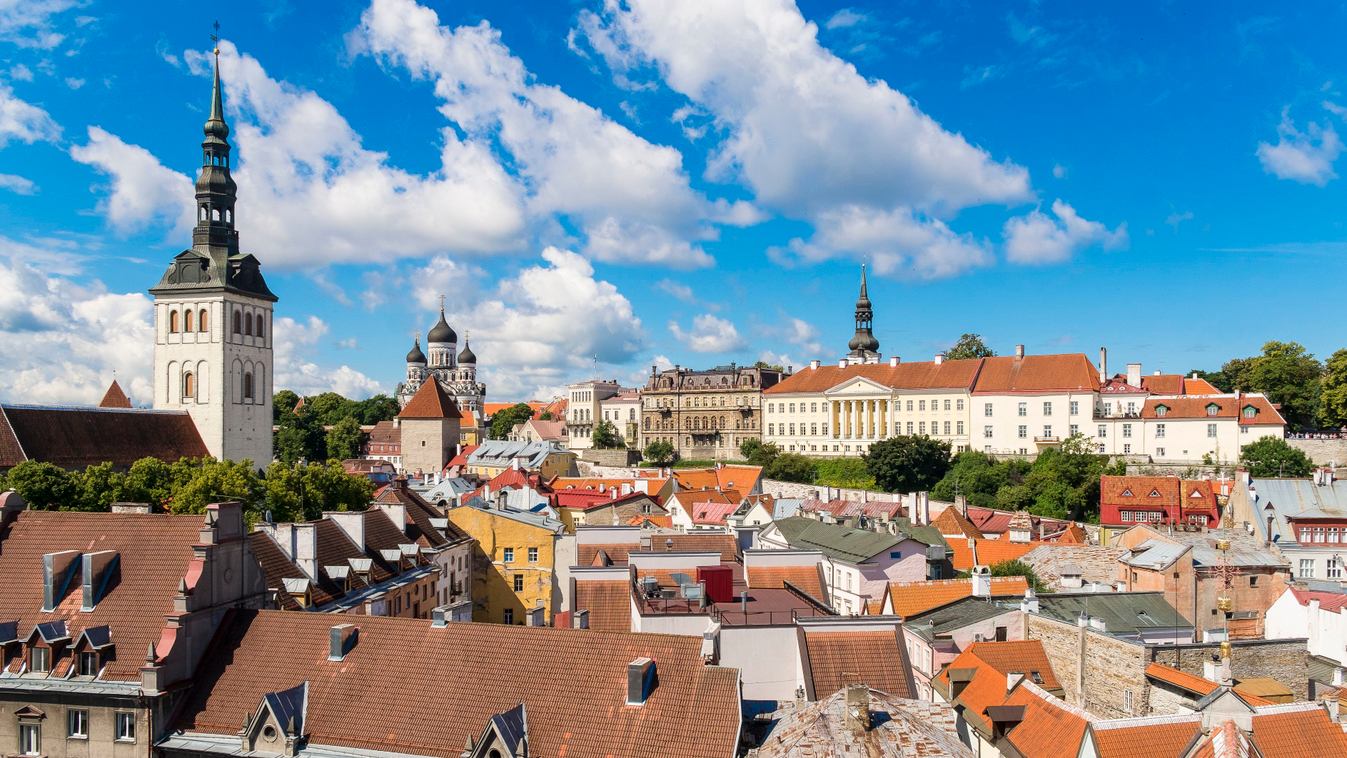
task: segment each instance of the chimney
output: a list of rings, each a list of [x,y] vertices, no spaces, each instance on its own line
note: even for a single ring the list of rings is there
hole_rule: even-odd
[[[1090,617],[1086,613],[1082,612],[1078,615],[1077,624],[1079,628],[1087,628],[1090,624]]]
[[[150,504],[146,503],[134,503],[125,502],[121,503],[113,503],[111,506],[111,513],[117,513],[148,514],[152,512]]]
[[[640,550],[645,551],[651,551],[651,536],[648,534],[644,534],[640,536]]]
[[[1089,627],[1096,631],[1103,632],[1107,632],[1107,625],[1105,620],[1101,617],[1090,617],[1089,622]]]
[[[810,370],[814,370],[819,368],[821,363],[819,360],[815,359],[810,361]]]
[[[626,704],[638,706],[643,705],[655,687],[656,679],[655,660],[641,656],[628,664],[628,680]]]
[[[1032,588],[1027,588],[1023,599],[1020,605],[1020,610],[1025,613],[1038,613],[1040,608],[1038,599]]]
[[[889,362],[891,367],[895,367],[899,365],[901,361],[900,356],[893,355],[895,356],[891,356]]]
[[[407,520],[406,506],[401,503],[378,503],[379,510],[383,511],[399,532],[405,534],[407,529]]]
[[[590,624],[589,619],[589,609],[583,609],[573,613],[572,620],[574,628],[581,629],[588,629]]]
[[[846,685],[846,706],[845,723],[847,731],[856,734],[867,732],[872,728],[870,709],[870,691],[867,685],[856,683]]]
[[[918,502],[921,515],[921,525],[930,525],[930,504],[928,491],[923,491],[918,493]]]
[[[44,595],[42,612],[52,612],[64,597],[69,582],[81,556],[80,551],[68,550],[43,555],[43,583]]]
[[[328,512],[324,514],[325,518],[333,522],[358,549],[363,553],[367,548],[365,537],[365,512],[357,511],[343,511],[341,512]]]
[[[991,576],[989,570],[986,566],[975,566],[971,575],[972,591],[972,595],[976,597],[991,597]]]
[[[1156,370],[1152,372],[1154,376],[1161,376],[1162,372],[1160,370]]]
[[[848,358],[839,359],[838,367],[843,369],[847,368],[848,364]]]
[[[955,497],[954,506],[966,519],[968,515],[968,508],[966,495],[958,494]]]
[[[330,648],[328,661],[342,661],[346,655],[353,648],[357,641],[358,627],[349,623],[330,627]]]
[[[1129,363],[1127,366],[1127,384],[1132,387],[1141,388],[1141,364],[1137,363]]]
[[[1101,384],[1108,381],[1107,366],[1107,351],[1105,347],[1100,347],[1099,368],[1099,372]]]
[[[432,611],[432,628],[446,628],[449,620],[449,613],[448,606],[443,605],[435,607]]]
[[[1023,359],[1025,355],[1025,346],[1022,344],[1017,344],[1015,347],[1015,355],[1016,359]]]
[[[527,625],[537,627],[545,625],[545,613],[546,609],[543,605],[543,600],[539,598],[538,604],[527,612]]]
[[[294,562],[305,574],[311,581],[317,581],[317,535],[315,522],[294,523],[293,535],[294,541]]]
[[[748,601],[748,594],[746,590],[742,591],[741,592],[740,598],[741,602],[741,611],[745,614],[745,618],[747,618],[748,609],[747,605]]]
[[[937,353],[934,357],[934,361],[935,365],[940,365],[944,362],[945,358],[945,353]]]
[[[94,553],[84,554],[82,558],[82,603],[81,612],[93,611],[100,600],[118,556],[117,550],[106,550]]]

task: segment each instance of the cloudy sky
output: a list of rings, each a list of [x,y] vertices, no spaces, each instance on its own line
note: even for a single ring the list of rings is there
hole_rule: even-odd
[[[1212,368],[1271,339],[1298,340],[1322,356],[1340,347],[1347,194],[1338,175],[1347,108],[1343,7],[1282,3],[1271,16],[1249,4],[1134,3],[1103,16],[1092,3],[793,2],[789,0],[590,0],[531,2],[374,0],[316,5],[295,0],[113,3],[106,0],[0,0],[0,399],[15,402],[94,402],[114,372],[137,402],[149,401],[149,288],[190,239],[192,188],[208,104],[211,24],[219,17],[226,112],[234,133],[242,246],[261,260],[277,304],[277,388],[362,396],[395,389],[415,330],[432,326],[441,294],[460,338],[468,332],[494,401],[547,396],[568,381],[599,375],[637,384],[652,366],[833,360],[846,349],[862,258],[869,261],[877,331],[884,353],[925,360],[966,332],[980,332],[998,352],[1110,351],[1114,365],[1140,360],[1145,371]]]

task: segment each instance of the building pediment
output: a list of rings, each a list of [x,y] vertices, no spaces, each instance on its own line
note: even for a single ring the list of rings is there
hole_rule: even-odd
[[[268,693],[262,697],[255,711],[247,717],[239,733],[242,751],[295,757],[303,746],[308,690],[308,681],[284,691]]]
[[[526,708],[522,702],[506,712],[492,716],[478,740],[474,743],[470,736],[462,757],[466,758],[528,758],[529,752]]]
[[[836,395],[844,396],[857,395],[870,395],[879,394],[892,395],[892,388],[864,377],[857,376],[849,379],[825,391],[824,394],[830,397]]]

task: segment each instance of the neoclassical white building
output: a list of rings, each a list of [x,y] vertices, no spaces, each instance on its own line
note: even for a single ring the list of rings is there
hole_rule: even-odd
[[[193,234],[193,247],[177,255],[159,282],[150,292],[154,299],[154,409],[187,410],[212,456],[224,460],[250,460],[261,468],[272,460],[273,307],[278,298],[268,289],[256,257],[239,252],[239,238],[235,223],[236,185],[230,174],[229,128],[223,118],[222,95],[217,60],[211,113],[204,129],[203,167],[196,183],[197,222]]]

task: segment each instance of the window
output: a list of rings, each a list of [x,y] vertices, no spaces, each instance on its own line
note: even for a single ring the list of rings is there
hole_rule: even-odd
[[[184,332],[194,332],[194,313],[190,310],[184,311]]]
[[[943,424],[943,433],[948,436],[951,432],[951,422],[945,421]]]
[[[1045,425],[1043,428],[1043,434],[1044,438],[1049,439],[1053,437],[1052,433],[1052,429],[1051,425]]]
[[[78,739],[87,739],[88,735],[88,727],[89,715],[87,710],[79,709],[73,709],[68,712],[68,737]]]
[[[964,434],[964,422],[959,420],[956,424],[956,432],[959,436]]]
[[[1314,529],[1314,537],[1313,541],[1316,543],[1325,543],[1325,528],[1321,526],[1316,526]]]
[[[252,399],[254,395],[253,392],[253,378],[251,373],[245,373],[243,379],[243,397],[246,399]]]
[[[794,413],[795,411],[795,404],[790,402],[789,407],[789,412]]]
[[[509,625],[514,624],[514,616],[513,609],[508,608],[503,610],[503,614],[502,618],[504,624]]]
[[[537,562],[539,557],[539,552],[537,547],[529,547],[527,553],[529,562]]]
[[[1343,574],[1341,560],[1336,556],[1328,559],[1326,563],[1327,575],[1328,579],[1340,579]]]
[[[98,653],[91,651],[79,652],[78,669],[78,675],[92,677],[97,675],[99,670],[98,661]]]
[[[37,647],[32,649],[30,653],[29,668],[31,672],[45,673],[50,671],[50,649]]]
[[[1071,424],[1069,427],[1069,435],[1072,436],[1079,434],[1079,426],[1075,424]]]
[[[1299,571],[1298,576],[1301,578],[1312,578],[1314,575],[1314,559],[1300,559],[1299,564]]]
[[[20,755],[38,755],[41,753],[40,746],[40,733],[38,724],[21,724],[19,728],[19,749],[18,751]]]
[[[993,416],[993,403],[984,403],[984,416],[989,417]]]
[[[1027,416],[1027,402],[1022,402],[1018,404],[1018,416],[1022,417]]]
[[[1135,415],[1136,411],[1136,406],[1135,402],[1128,402],[1127,407],[1127,415]]]
[[[1043,404],[1043,416],[1052,416],[1052,403],[1045,401]]]
[[[236,310],[234,314],[233,323],[233,334],[242,334],[242,315],[240,311]]]
[[[1097,431],[1098,432],[1097,437],[1102,439],[1107,437],[1107,427],[1104,425],[1099,425]]]
[[[1122,424],[1122,436],[1125,438],[1131,438],[1132,425],[1130,424]]]
[[[906,403],[906,410],[909,412],[913,411],[914,407],[914,401],[908,400]]]
[[[119,741],[127,741],[134,742],[136,738],[135,733],[136,728],[135,719],[135,714],[128,712],[120,712],[116,714],[115,729],[115,738]]]
[[[513,588],[515,592],[522,592],[524,588],[524,576],[521,574],[513,574]]]
[[[1206,415],[1210,416],[1214,416],[1218,415],[1219,410],[1219,406],[1213,403],[1206,406]]]
[[[768,435],[775,435],[775,425],[769,422],[768,427]]]
[[[1167,415],[1168,408],[1163,405],[1156,405],[1155,412],[1157,417],[1163,417]]]
[[[951,410],[951,402],[948,398],[943,401],[943,410],[947,411]]]
[[[914,426],[913,422],[906,422],[906,433],[910,436],[914,434]]]
[[[1217,437],[1217,425],[1213,423],[1209,423],[1207,426],[1207,438],[1213,438]]]
[[[1156,456],[1162,458],[1166,456],[1165,448],[1156,448]]]
[[[1112,416],[1112,403],[1105,403],[1103,406],[1103,414],[1106,416]]]
[[[503,562],[509,563],[514,561],[514,549],[511,547],[507,547],[503,549]]]
[[[199,314],[198,325],[198,330],[201,332],[208,332],[208,313],[206,309],[202,309]]]
[[[1070,415],[1079,415],[1079,401],[1071,401],[1069,405],[1069,411]]]
[[[921,399],[918,403],[918,410],[923,412],[926,408],[926,401]],[[934,411],[934,405],[933,408]]]
[[[993,438],[993,427],[989,425],[984,427],[984,438]]]
[[[171,311],[169,315],[169,329],[170,333],[177,333],[179,330],[179,313],[176,311]]]
[[[926,434],[926,422],[919,422],[918,426],[919,434]]]
[[[964,411],[964,399],[956,399],[956,410],[960,411]]]
[[[1022,439],[1027,437],[1027,425],[1019,425],[1017,429],[1017,437]]]
[[[1132,522],[1132,512],[1124,510],[1120,512],[1120,520],[1123,522]]]
[[[811,436],[818,434],[818,424],[810,424],[810,432],[809,432]]]
[[[1131,689],[1124,689],[1124,711],[1130,714],[1133,713],[1133,695]]]
[[[810,406],[810,413],[817,412],[818,408],[817,407],[817,403],[811,403]]]
[[[1327,543],[1340,543],[1340,528],[1336,526],[1331,526],[1327,528]]]
[[[1123,449],[1124,454],[1130,454],[1131,452],[1131,448],[1130,444],[1124,444]]]
[[[1258,586],[1258,576],[1250,576],[1249,586],[1252,588]]]
[[[1156,424],[1155,430],[1155,434],[1156,438],[1161,438],[1165,437],[1165,424]]]
[[[1243,410],[1243,417],[1247,419],[1255,418],[1257,412],[1255,406],[1246,406]]]

